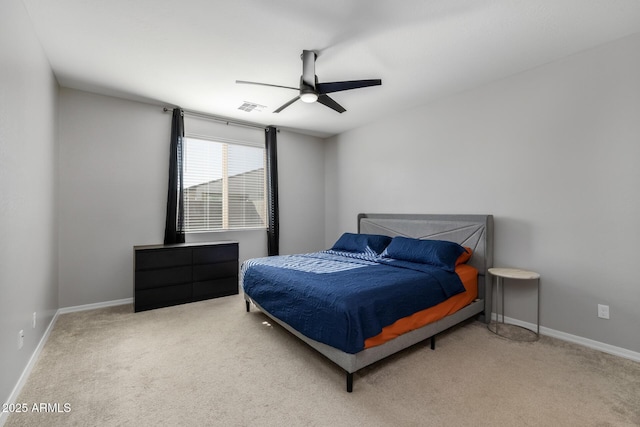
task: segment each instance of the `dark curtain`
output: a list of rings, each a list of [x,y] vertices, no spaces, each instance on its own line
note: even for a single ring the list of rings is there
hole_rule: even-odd
[[[168,190],[166,220],[164,244],[185,243],[185,235],[183,227],[184,219],[183,184],[183,148],[184,126],[183,111],[178,108],[173,109],[170,152]]]
[[[267,230],[268,244],[268,256],[279,255],[279,221],[277,167],[277,129],[271,125],[266,131],[266,141],[265,141],[267,168],[267,192],[268,214],[268,226]]]

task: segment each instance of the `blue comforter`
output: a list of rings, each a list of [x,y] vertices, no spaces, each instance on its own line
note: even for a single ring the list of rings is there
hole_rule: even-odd
[[[349,353],[356,353],[364,349],[365,339],[378,335],[386,327],[399,319],[435,305],[464,290],[463,285],[457,274],[427,265],[374,256],[332,251],[325,251],[315,253],[251,259],[242,264],[243,290],[252,299],[270,313],[310,338]]]

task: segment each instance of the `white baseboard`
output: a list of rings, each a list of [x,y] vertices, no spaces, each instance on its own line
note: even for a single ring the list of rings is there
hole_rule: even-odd
[[[57,310],[33,353],[30,358],[18,381],[12,391],[6,403],[11,404],[16,403],[20,393],[38,359],[40,354],[50,335],[52,330],[56,323],[59,315],[69,313],[107,307],[129,304],[133,303],[133,297],[124,299],[84,305],[61,308]],[[3,427],[9,416],[9,412],[0,412],[0,427]]]
[[[57,320],[58,316],[58,312],[56,312],[35,349],[29,360],[18,381],[14,387],[6,404],[15,404],[21,391],[38,359],[41,352],[44,347]],[[0,412],[0,427],[4,425],[7,420],[10,413],[8,412]]]
[[[566,333],[542,326],[540,326],[540,334],[559,339],[565,341],[581,345],[585,347],[601,351],[610,354],[639,362],[640,362],[640,353],[619,347],[600,342],[586,338]],[[510,323],[536,331],[536,324],[531,323],[508,317],[505,316],[504,320],[506,323]],[[496,321],[496,313],[492,313],[492,319]]]
[[[133,298],[124,298],[126,299],[115,300],[97,303],[66,307],[61,308],[56,312],[59,314],[63,314],[82,311],[90,310],[108,307],[115,306],[124,305],[133,303]]]

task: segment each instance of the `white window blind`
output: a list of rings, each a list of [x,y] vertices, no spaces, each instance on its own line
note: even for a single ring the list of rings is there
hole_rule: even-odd
[[[266,197],[265,157],[264,141],[258,142],[235,141],[208,135],[197,135],[187,130],[188,123],[185,119],[185,128],[183,174],[184,186],[183,191],[185,216],[184,221],[185,232],[228,230],[266,227]]]

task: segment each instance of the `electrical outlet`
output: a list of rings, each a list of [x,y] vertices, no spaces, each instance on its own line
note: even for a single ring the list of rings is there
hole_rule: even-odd
[[[608,319],[610,318],[609,310],[609,306],[608,305],[598,304],[598,316],[599,318]]]
[[[37,316],[37,312],[33,312],[32,323],[32,328],[36,329]]]
[[[20,330],[18,334],[18,350],[22,349],[24,342],[24,331],[22,330]]]

